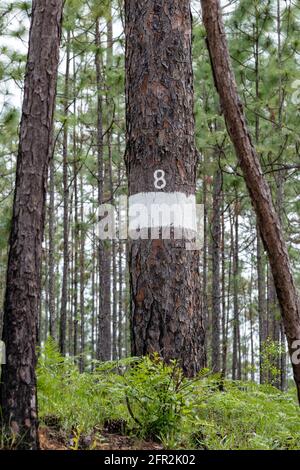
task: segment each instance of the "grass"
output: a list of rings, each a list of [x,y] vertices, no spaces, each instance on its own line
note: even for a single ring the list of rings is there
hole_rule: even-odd
[[[129,435],[141,440],[149,439],[162,443],[165,449],[198,449],[243,450],[270,449],[285,450],[300,449],[300,412],[293,392],[282,393],[272,386],[263,386],[248,382],[221,381],[219,377],[211,376],[206,369],[194,380],[186,379],[175,362],[169,365],[163,364],[158,357],[137,359],[131,358],[117,362],[93,364],[94,372],[81,374],[72,361],[61,357],[53,341],[49,340],[41,353],[37,372],[38,377],[39,410],[41,422],[55,426],[79,440],[80,435],[100,435],[104,426],[115,427],[114,432]]]

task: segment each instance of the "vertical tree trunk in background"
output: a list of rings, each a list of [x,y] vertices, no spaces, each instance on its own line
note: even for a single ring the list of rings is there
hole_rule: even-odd
[[[68,291],[69,256],[69,192],[68,169],[68,121],[69,99],[69,82],[70,60],[70,31],[68,31],[66,49],[67,47],[66,60],[65,85],[64,94],[64,120],[65,118],[63,136],[63,274],[62,283],[61,302],[60,321],[59,342],[59,346],[61,354],[65,355],[66,351],[66,341],[67,319]]]
[[[208,275],[207,277],[208,265],[207,259],[208,249],[208,218],[207,185],[206,159],[205,154],[204,153],[202,167],[203,165],[203,199],[204,213],[203,230],[204,234],[203,247],[203,260],[202,283],[202,296],[203,308],[203,318],[205,333],[205,342],[204,347],[206,352],[208,349],[208,332],[209,314],[208,310],[207,287],[208,283],[207,281]],[[204,365],[207,366],[207,364]]]
[[[91,291],[91,307],[92,311],[91,328],[91,351],[92,361],[96,358],[95,352],[96,350],[95,345],[96,347],[96,314],[95,316],[96,308],[96,261],[97,253],[95,248],[96,246],[96,235],[95,228],[93,225],[92,244],[92,268]],[[93,192],[93,201],[94,199],[94,190]]]
[[[143,2],[136,0],[125,0],[126,29],[126,89],[127,111],[127,144],[126,159],[129,181],[129,196],[147,192],[156,192],[154,174],[156,170],[164,170],[166,183],[163,193],[179,192],[189,196],[195,194],[197,156],[194,145],[193,78],[191,54],[191,13],[189,0],[147,0]],[[184,241],[158,240],[136,240],[131,242],[129,258],[131,283],[132,354],[141,356],[156,351],[167,361],[174,358],[178,359],[187,375],[192,376],[202,368],[204,363],[204,333],[200,293],[199,252],[186,250]]]
[[[266,305],[266,300],[265,271],[265,267],[264,252],[260,234],[259,228],[257,225],[256,230],[257,256],[256,255],[257,263],[257,276],[258,298],[258,307],[259,329],[259,353],[260,375],[260,382],[261,384],[265,383],[265,375],[262,362],[263,356],[264,345],[267,338],[267,328]]]
[[[118,297],[118,355],[120,360],[122,357],[122,348],[123,344],[124,330],[127,326],[123,324],[123,269],[124,271],[123,262],[123,243],[121,239],[118,243],[118,282],[119,286]],[[122,166],[121,168],[121,161],[118,166],[118,187],[121,188],[122,180],[121,176]],[[118,135],[118,153],[121,154],[120,135]]]
[[[220,7],[219,0],[201,0],[204,24],[206,28],[209,48],[216,84],[228,132],[234,145],[255,212],[263,243],[268,255],[288,343],[291,359],[298,346],[300,338],[300,305],[299,298],[292,272],[288,253],[280,221],[273,204],[270,189],[263,175],[259,159],[251,140],[248,130],[242,104],[238,95],[236,82],[232,69]],[[300,403],[300,364],[292,360],[293,372],[298,394],[298,398]]]
[[[38,433],[36,383],[35,371],[36,359],[36,325],[40,295],[41,253],[44,223],[46,187],[51,146],[54,109],[61,28],[61,21],[63,4],[62,0],[54,0],[50,2],[46,0],[33,1],[28,55],[26,71],[19,147],[17,161],[17,169],[8,265],[4,317],[3,340],[6,344],[7,362],[2,368],[1,391],[1,404],[3,424],[20,436],[19,448],[38,449]]]
[[[74,208],[74,217],[73,221],[74,227],[74,239],[73,248],[74,252],[73,259],[73,291],[72,300],[73,314],[71,319],[72,325],[70,328],[72,332],[72,346],[70,350],[75,357],[77,354],[78,322],[78,274],[79,230],[79,222],[78,209],[79,205],[78,198],[78,167],[77,144],[76,119],[77,115],[77,100],[75,97],[73,105],[73,113],[75,120],[73,127],[73,140],[72,144],[73,160],[72,171],[73,169],[73,186]],[[76,97],[76,81],[77,77],[76,70],[76,55],[74,54],[72,59],[73,67],[73,96]]]
[[[281,373],[280,382],[280,387],[282,391],[285,391],[287,387],[287,375],[286,368],[287,370],[286,357],[286,344],[282,319],[279,326],[280,332],[281,351],[280,362],[280,369]],[[276,173],[275,178],[277,187],[276,198],[277,208],[281,223],[283,226],[284,201],[285,170],[281,170]],[[277,0],[277,55],[278,69],[282,70],[283,65],[282,60],[282,19],[281,21],[282,13],[280,0]],[[282,134],[283,114],[285,103],[285,91],[281,72],[279,75],[279,85],[278,108],[278,121],[280,134]],[[279,152],[282,156],[282,151]]]
[[[110,259],[105,248],[103,241],[99,239],[98,256],[99,286],[99,303],[98,326],[97,355],[97,359],[104,361],[111,359],[111,330],[110,307]],[[101,43],[99,17],[96,21],[95,42],[96,48],[95,59],[96,73],[97,95],[97,152],[98,174],[98,206],[102,204],[104,199],[103,195],[104,189],[104,169],[103,146],[103,129],[102,106],[102,94],[101,55]]]
[[[81,172],[80,177],[80,253],[79,257],[80,271],[80,362],[79,366],[80,372],[84,372],[85,364],[85,300],[84,296],[85,288],[85,239],[84,216],[84,204],[83,181],[83,177]]]
[[[235,207],[234,230],[233,259],[233,347],[232,370],[232,380],[241,380],[240,373],[240,362],[239,351],[240,329],[239,301],[239,216],[238,201],[236,198]],[[237,192],[236,197],[237,199]]]
[[[112,322],[112,359],[117,361],[118,355],[117,339],[118,333],[118,324],[117,303],[118,299],[117,298],[117,245],[115,240],[112,240],[111,243],[112,267]],[[114,205],[114,195],[113,172],[112,150],[111,141],[111,136],[109,132],[108,137],[108,142],[109,164],[109,175],[110,197],[110,203]]]
[[[259,354],[260,376],[260,383],[262,384],[266,382],[266,376],[262,360],[263,360],[264,346],[268,336],[267,319],[266,290],[266,281],[265,270],[266,266],[263,245],[258,224],[256,224],[257,262],[257,277],[258,299],[259,338]],[[255,23],[253,26],[253,35],[255,40],[254,45],[255,82],[255,96],[256,104],[258,107],[260,100],[260,74],[259,51],[259,40],[260,36],[259,23],[259,14],[257,10],[257,4],[256,7]],[[255,118],[255,143],[258,147],[260,138],[260,118],[257,112]]]
[[[253,287],[253,282],[252,265],[251,268],[251,274],[249,290],[249,311],[250,331],[250,335],[251,357],[251,381],[254,382],[255,380],[255,361],[254,340],[254,318],[252,293]]]
[[[219,167],[215,172],[213,186],[213,200],[212,229],[212,369],[215,373],[220,371],[221,354],[220,341],[221,341],[220,334],[221,299],[221,288],[220,265],[221,235],[221,209],[222,173]]]
[[[111,257],[112,279],[112,359],[116,360],[118,356],[117,349],[117,331],[118,327],[117,318],[117,273],[116,244],[115,240],[112,240],[109,247]],[[111,5],[109,5],[109,12],[107,24],[107,53],[106,58],[107,78],[109,81],[109,75],[111,71],[113,63],[113,33],[112,10]],[[108,183],[110,204],[114,204],[114,195],[113,172],[112,147],[112,129],[110,129],[107,134],[108,154]],[[109,95],[107,98],[107,107],[111,115],[113,115],[113,111],[109,101]],[[111,314],[111,296],[110,296],[107,309]]]
[[[49,333],[52,338],[56,339],[56,321],[55,298],[55,238],[54,240],[55,233],[54,222],[55,200],[55,191],[54,168],[54,160],[53,155],[50,162],[49,189],[50,196],[49,201],[49,284],[48,282],[49,290]]]
[[[272,274],[270,269],[268,269],[268,300],[267,304],[268,322],[268,338],[272,340],[277,346],[280,346],[280,319],[277,298]],[[279,373],[280,369],[280,355],[279,351],[272,360],[272,365],[276,368]],[[273,385],[280,389],[280,375],[274,380],[270,372],[269,382],[273,380]]]
[[[222,376],[226,378],[227,360],[228,338],[228,333],[227,329],[228,321],[226,307],[226,265],[225,261],[226,257],[226,251],[225,247],[226,243],[225,234],[226,233],[225,228],[225,218],[224,214],[225,210],[224,203],[224,192],[222,189],[222,201],[221,232],[221,252],[222,266],[221,270],[222,274]]]

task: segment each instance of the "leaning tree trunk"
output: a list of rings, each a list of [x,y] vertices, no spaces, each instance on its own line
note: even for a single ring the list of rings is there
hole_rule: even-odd
[[[126,159],[129,181],[129,193],[132,200],[144,200],[146,193],[163,193],[163,197],[169,200],[175,192],[182,194],[183,198],[195,194],[196,178],[196,155],[194,141],[193,88],[193,78],[191,54],[191,16],[189,0],[125,0],[126,28],[126,87],[127,109],[127,144]],[[131,307],[132,351],[134,355],[143,355],[157,351],[167,361],[174,358],[178,359],[187,375],[192,376],[204,365],[204,333],[200,295],[199,252],[185,249],[184,240],[132,240],[129,257],[131,284]],[[165,188],[163,179],[155,186],[155,176],[165,176]]]
[[[207,40],[217,89],[219,94],[228,132],[234,145],[257,218],[258,224],[263,242],[268,255],[288,343],[298,395],[300,403],[300,363],[298,354],[300,335],[300,302],[292,272],[288,253],[279,217],[276,212],[273,204],[270,189],[263,175],[258,156],[253,145],[248,131],[243,107],[238,95],[236,81],[232,70],[219,0],[201,0],[204,24],[207,32]]]
[[[38,449],[38,431],[35,366],[36,362],[36,351],[37,319],[40,295],[41,253],[44,223],[46,185],[51,147],[51,139],[56,86],[63,0],[33,0],[31,26],[29,38],[29,49],[25,80],[24,96],[17,163],[17,169],[8,265],[4,318],[4,326],[3,339],[6,343],[7,357],[7,364],[3,367],[1,389],[1,406],[4,425],[20,437],[19,448]]]

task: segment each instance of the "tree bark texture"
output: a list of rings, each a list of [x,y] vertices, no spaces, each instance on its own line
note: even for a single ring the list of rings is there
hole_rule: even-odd
[[[279,217],[276,212],[273,204],[270,189],[263,175],[259,159],[248,131],[243,107],[237,91],[237,86],[231,65],[219,0],[202,0],[203,19],[207,34],[207,40],[211,58],[216,86],[219,94],[228,132],[234,145],[256,215],[263,243],[268,255],[288,343],[290,356],[295,352],[295,341],[300,339],[300,306],[298,294],[292,272],[288,253]],[[300,400],[300,364],[292,361],[295,382],[297,387],[299,402]]]
[[[41,252],[44,224],[45,200],[48,169],[51,152],[51,138],[53,123],[53,113],[55,100],[61,26],[63,4],[62,0],[33,0],[31,24],[29,39],[29,48],[26,71],[19,148],[18,153],[12,224],[7,275],[7,284],[5,302],[3,339],[7,350],[6,365],[2,368],[1,401],[2,415],[4,423],[14,433],[20,436],[19,448],[38,449],[38,433],[36,385],[35,369],[36,361],[36,350],[37,318],[40,299]]]
[[[193,89],[193,77],[191,51],[191,13],[189,0],[125,0],[126,29],[126,90],[127,112],[127,139],[126,162],[128,171],[130,196],[143,192],[155,192],[154,171],[161,170],[165,171],[166,183],[165,192],[180,192],[189,195],[195,194],[197,160],[194,142]],[[204,366],[204,331],[200,293],[199,252],[186,250],[183,241],[154,239],[131,241],[129,258],[131,285],[131,309],[132,351],[134,355],[143,355],[157,351],[165,360],[178,359],[187,375],[192,376]]]

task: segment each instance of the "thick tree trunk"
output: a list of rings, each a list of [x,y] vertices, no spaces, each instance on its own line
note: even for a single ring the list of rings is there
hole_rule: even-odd
[[[2,415],[4,423],[14,433],[20,435],[19,448],[38,449],[38,433],[36,385],[35,371],[36,359],[36,326],[40,296],[41,252],[44,224],[46,186],[51,148],[51,142],[61,27],[61,21],[63,4],[62,0],[38,0],[33,0],[29,47],[25,80],[24,98],[20,134],[20,141],[17,162],[17,170],[7,276],[7,283],[5,303],[3,339],[7,350],[6,365],[2,368],[1,401]]]
[[[165,193],[179,192],[189,196],[195,194],[197,156],[194,145],[193,78],[191,54],[191,16],[189,0],[147,0],[143,2],[136,0],[125,0],[126,28],[126,86],[127,108],[127,146],[126,159],[129,181],[129,196],[156,191],[154,173],[158,170],[165,172],[166,185],[161,191]],[[178,359],[187,375],[192,376],[202,368],[204,363],[204,333],[200,293],[199,252],[186,250],[184,240],[156,240],[132,240],[129,258],[131,282],[131,314],[133,355],[143,355],[157,351],[165,360]]]
[[[291,357],[297,349],[300,338],[300,305],[299,298],[292,272],[288,253],[279,218],[274,208],[270,190],[262,172],[259,160],[248,131],[242,104],[239,98],[234,75],[232,71],[220,5],[218,0],[201,0],[203,14],[203,18],[207,33],[208,43],[216,85],[219,95],[228,131],[234,145],[245,180],[257,217],[258,224],[264,245],[268,255],[282,316]],[[293,371],[298,393],[298,397],[300,402],[300,363],[292,360]]]

